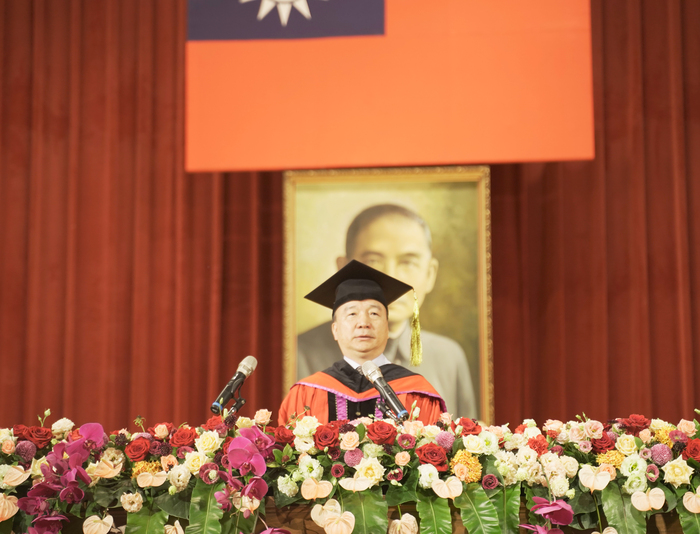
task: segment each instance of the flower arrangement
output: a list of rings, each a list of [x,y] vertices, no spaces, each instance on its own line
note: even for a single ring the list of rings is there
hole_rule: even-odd
[[[197,427],[162,423],[146,428],[140,417],[135,422],[140,431],[117,430],[107,434],[98,422],[77,427],[65,418],[45,427],[48,410],[37,426],[18,425],[0,430],[0,533],[57,534],[68,520],[82,521],[84,534],[106,534],[115,524],[110,512],[121,507],[127,512],[127,529],[153,534],[250,534],[265,515],[265,496],[273,496],[277,508],[295,504],[311,505],[310,517],[329,534],[348,534],[354,530],[416,534],[419,524],[429,524],[431,532],[452,532],[452,504],[468,531],[489,534],[518,532],[519,525],[539,533],[557,532],[562,525],[605,532],[643,533],[650,515],[676,510],[685,533],[700,532],[700,423],[683,419],[675,425],[637,414],[603,423],[582,416],[567,422],[547,420],[541,428],[530,419],[511,430],[508,425],[486,427],[475,420],[444,415],[432,425],[424,425],[414,416],[402,424],[366,418],[322,424],[314,417],[302,414],[283,426],[271,427],[269,410],[259,410],[253,419],[224,413]],[[531,510],[528,525],[520,525],[519,509],[523,497]],[[400,510],[405,503],[415,503],[418,518]],[[400,520],[388,521],[388,507],[399,507]],[[266,534],[283,533],[285,529],[265,527]]]

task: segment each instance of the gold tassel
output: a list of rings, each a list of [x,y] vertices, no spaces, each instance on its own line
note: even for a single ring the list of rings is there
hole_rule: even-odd
[[[414,289],[413,293],[414,295],[414,306],[413,315],[411,321],[411,358],[410,362],[412,366],[419,366],[422,362],[422,345],[420,333],[419,308],[417,299],[417,295]]]

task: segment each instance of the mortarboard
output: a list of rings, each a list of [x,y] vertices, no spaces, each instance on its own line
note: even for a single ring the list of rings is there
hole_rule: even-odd
[[[307,299],[330,309],[334,312],[346,302],[366,300],[375,300],[381,303],[388,309],[388,305],[409,291],[413,289],[411,286],[356,260],[351,261],[304,297]],[[417,298],[414,290],[414,313],[411,323],[411,365],[420,365],[422,358],[422,348],[420,338],[420,326],[419,322]]]

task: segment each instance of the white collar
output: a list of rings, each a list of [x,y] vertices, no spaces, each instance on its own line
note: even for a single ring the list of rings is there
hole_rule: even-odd
[[[384,354],[382,354],[375,359],[371,361],[380,368],[383,365],[391,363]],[[362,366],[358,363],[345,356],[344,355],[344,359],[354,370]]]

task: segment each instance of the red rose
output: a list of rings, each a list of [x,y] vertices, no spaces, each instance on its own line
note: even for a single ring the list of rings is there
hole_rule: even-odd
[[[224,426],[222,418],[219,414],[208,419],[206,423],[202,425],[202,428],[207,431],[212,431]]]
[[[542,435],[536,435],[538,436],[528,439],[528,446],[536,452],[540,456],[546,452],[548,448],[548,444],[546,438]]]
[[[170,437],[170,444],[174,447],[192,446],[195,440],[198,436],[196,429],[192,428],[184,428],[184,427],[176,430],[174,434]]]
[[[602,437],[598,439],[594,438],[591,439],[592,451],[597,454],[601,454],[614,449],[615,447],[615,443],[606,432],[603,432]]]
[[[323,450],[327,447],[337,447],[339,444],[339,430],[329,425],[320,425],[316,430],[314,437],[315,444],[318,449]]]
[[[29,428],[24,425],[20,424],[13,426],[13,434],[15,438],[20,439],[27,439],[26,433],[28,429]]]
[[[33,443],[38,448],[36,449],[41,449],[49,445],[53,436],[52,429],[35,426],[27,428],[25,435],[27,439]]]
[[[144,460],[148,454],[150,449],[151,443],[147,438],[141,437],[133,441],[128,444],[125,449],[125,453],[129,458],[130,460],[135,462]]]
[[[367,436],[376,444],[384,444],[393,445],[395,442],[397,434],[396,428],[392,425],[383,421],[376,421],[367,426]]]
[[[293,444],[295,437],[291,430],[290,430],[284,426],[280,426],[275,429],[274,438],[276,443],[284,445],[285,444]]]
[[[620,424],[624,429],[625,427],[626,432],[635,436],[638,437],[640,431],[645,429],[649,427],[651,423],[650,419],[638,414],[632,414],[629,418],[621,419]]]
[[[443,448],[433,443],[429,443],[416,449],[416,453],[419,459],[421,464],[431,464],[435,466],[438,471],[442,472],[447,471],[448,467],[446,454]]]
[[[453,431],[455,430],[457,426],[462,426],[461,436],[470,435],[478,435],[482,430],[481,426],[473,420],[469,418],[462,418],[456,423],[452,422],[451,426]]]
[[[690,439],[687,443],[682,453],[682,456],[684,460],[692,459],[700,462],[700,439]]]

